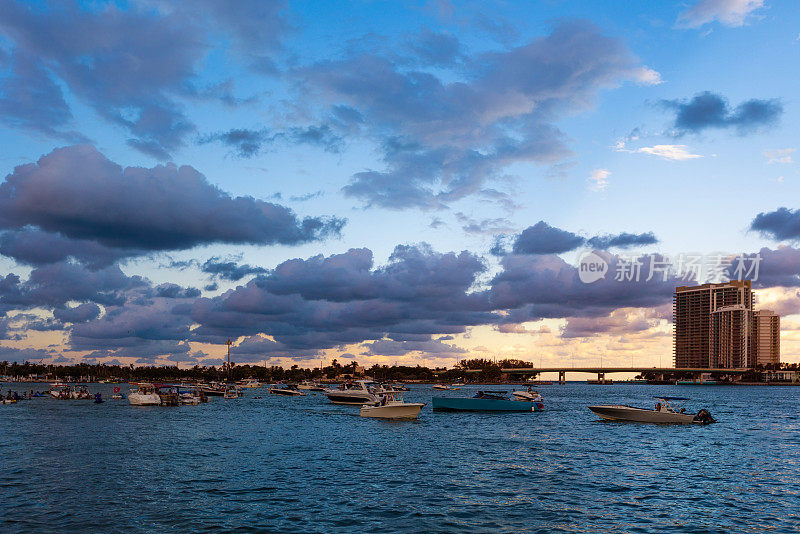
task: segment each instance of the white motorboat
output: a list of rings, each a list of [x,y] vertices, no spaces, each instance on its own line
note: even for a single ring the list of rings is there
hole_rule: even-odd
[[[612,405],[590,406],[588,408],[603,419],[613,421],[621,421],[662,424],[710,424],[716,421],[707,410],[702,409],[695,414],[687,413],[683,406],[689,399],[677,397],[654,397],[658,400],[654,409],[650,409],[620,405]]]
[[[377,404],[380,399],[376,391],[375,383],[368,380],[360,380],[343,384],[335,389],[327,389],[323,392],[333,404],[353,405]]]
[[[297,386],[299,390],[317,391],[321,392],[325,390],[323,386],[314,381],[307,380],[302,382]]]
[[[129,403],[132,405],[143,406],[161,406],[161,399],[155,387],[151,384],[140,384],[137,390],[132,389],[130,394],[128,396]]]
[[[68,384],[60,383],[54,383],[50,385],[49,395],[57,399],[70,399],[71,389]]]
[[[269,389],[269,393],[272,394],[287,396],[303,396],[307,395],[299,389],[298,385],[294,384],[283,384]]]
[[[256,379],[246,379],[236,383],[239,388],[259,388],[263,385]]]
[[[433,386],[433,389],[440,390],[455,390],[459,389],[446,384],[437,384]]]
[[[360,416],[365,417],[391,419],[416,419],[421,409],[426,404],[422,403],[405,403],[400,393],[396,392],[382,394],[380,402],[376,405],[363,405],[360,411]]]
[[[513,397],[517,400],[533,402],[542,402],[543,400],[542,396],[538,392],[528,388],[527,392],[522,390],[512,392]]]

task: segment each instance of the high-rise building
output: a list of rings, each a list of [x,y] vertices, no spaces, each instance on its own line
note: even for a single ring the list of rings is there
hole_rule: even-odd
[[[780,317],[773,311],[764,309],[755,312],[754,321],[754,345],[756,356],[755,360],[757,364],[764,365],[780,363]]]
[[[676,288],[673,304],[674,324],[674,353],[675,367],[683,368],[742,367],[752,366],[752,337],[753,311],[755,300],[750,281],[732,281],[723,283],[710,283],[697,286],[681,286]]]

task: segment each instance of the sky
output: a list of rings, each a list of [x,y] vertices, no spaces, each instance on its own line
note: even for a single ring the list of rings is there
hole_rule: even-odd
[[[399,363],[450,366],[465,358],[516,358],[542,365],[666,365],[672,362],[671,301],[675,286],[737,278],[752,278],[760,306],[782,314],[782,361],[800,362],[800,169],[799,162],[800,10],[789,0],[585,1],[254,2],[180,1],[0,2],[0,360],[54,363],[98,362],[146,365],[220,365],[230,338],[232,359],[238,363],[315,366],[335,358],[367,365]],[[588,281],[584,267],[603,265],[603,275]]]

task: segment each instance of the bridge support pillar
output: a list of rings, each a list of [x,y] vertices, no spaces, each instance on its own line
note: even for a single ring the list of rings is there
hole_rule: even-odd
[[[598,383],[600,384],[604,384],[605,382],[605,373],[601,372],[599,372],[598,375]]]
[[[564,371],[559,371],[559,376],[558,381],[559,379],[559,384],[561,385],[565,384],[566,380],[565,379],[566,372]]]

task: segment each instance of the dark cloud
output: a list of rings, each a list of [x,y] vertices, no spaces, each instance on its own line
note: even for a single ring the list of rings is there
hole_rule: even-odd
[[[56,319],[63,322],[77,324],[86,322],[97,318],[100,314],[101,310],[99,306],[92,302],[87,302],[74,307],[60,308],[53,309],[53,314]]]
[[[785,207],[781,207],[774,211],[760,213],[751,221],[750,229],[758,232],[765,236],[778,241],[795,241],[800,239],[800,210],[791,210]]]
[[[209,183],[204,176],[189,166],[162,165],[150,169],[130,167],[124,169],[107,159],[91,146],[76,146],[54,150],[36,163],[19,166],[0,185],[0,230],[19,230],[31,227],[77,240],[91,240],[103,246],[94,248],[100,265],[110,258],[106,248],[152,251],[183,249],[211,243],[256,244],[260,245],[305,243],[339,233],[345,221],[335,218],[307,217],[301,220],[289,208],[248,197],[231,197]],[[83,257],[90,255],[85,242],[63,244],[59,253],[38,250],[19,252],[22,245],[12,246],[10,237],[1,246],[28,261],[50,261],[64,256]]]
[[[606,234],[593,237],[587,240],[587,245],[592,248],[596,249],[605,250],[611,248],[622,248],[622,249],[654,244],[658,243],[658,238],[651,232],[636,234],[624,232],[619,234]]]
[[[22,349],[5,346],[0,345],[0,361],[16,362],[33,361],[40,361],[46,358],[52,358],[56,353],[52,351],[43,349],[24,348]]]
[[[491,322],[494,316],[484,295],[467,292],[484,268],[480,259],[466,252],[458,254],[439,254],[424,246],[398,246],[385,266],[374,269],[371,251],[364,249],[353,249],[344,254],[283,262],[269,273],[213,299],[197,299],[191,318],[201,326],[193,332],[199,339],[218,342],[233,336],[269,335],[273,340],[265,342],[272,352],[304,350],[311,351],[386,337],[404,339],[411,334],[425,336],[464,332],[467,325]]]
[[[248,158],[254,156],[260,152],[262,146],[272,140],[268,130],[264,129],[259,130],[241,129],[232,129],[226,132],[220,132],[203,136],[197,141],[201,144],[213,142],[219,142],[231,148],[236,155],[243,158]]]
[[[783,113],[783,107],[779,99],[762,100],[756,99],[748,100],[731,109],[726,99],[721,95],[706,91],[696,95],[690,100],[665,100],[660,103],[668,109],[675,111],[676,115],[674,126],[678,133],[697,133],[709,128],[736,128],[740,133],[744,133],[774,124]]]
[[[543,318],[586,317],[595,317],[607,314],[618,308],[637,308],[657,306],[669,302],[676,286],[687,285],[689,281],[669,275],[664,279],[662,274],[655,271],[651,279],[650,272],[652,257],[647,255],[637,258],[640,264],[638,281],[635,277],[631,280],[616,280],[621,268],[621,262],[618,256],[604,252],[598,252],[608,264],[607,276],[589,284],[581,282],[577,267],[569,264],[556,255],[506,255],[501,260],[502,271],[492,279],[490,291],[494,308],[510,310],[503,322],[516,323]]]
[[[126,299],[126,292],[148,287],[147,281],[139,276],[128,277],[116,265],[93,271],[82,265],[62,262],[43,266],[32,270],[27,280],[23,282],[17,275],[11,274],[0,280],[0,305],[20,309],[37,307],[54,308],[62,308],[70,301],[82,302],[89,301],[104,305],[122,305]]]
[[[218,142],[230,148],[236,156],[243,158],[250,158],[256,156],[266,147],[280,141],[287,142],[291,144],[307,144],[321,147],[328,152],[339,152],[343,143],[343,138],[334,128],[331,124],[321,124],[298,127],[293,127],[280,131],[271,131],[267,129],[232,129],[228,131],[209,134],[198,138],[198,144],[204,144]]]
[[[83,263],[93,269],[105,267],[125,258],[147,254],[146,250],[131,248],[122,249],[109,247],[88,239],[74,239],[66,237],[59,233],[46,232],[29,227],[25,227],[20,230],[0,232],[0,254],[14,259],[20,263],[37,266],[65,261],[71,258]]]
[[[49,3],[44,7],[10,0],[0,0],[0,34],[14,44],[16,54],[37,59],[38,65],[46,64],[52,75],[40,72],[42,67],[16,68],[11,83],[15,102],[26,93],[42,96],[42,109],[30,114],[26,127],[63,138],[64,132],[53,130],[70,115],[55,79],[66,85],[71,93],[90,106],[104,119],[124,127],[134,136],[129,145],[158,159],[168,159],[171,152],[182,145],[196,127],[181,108],[180,99],[193,97],[197,92],[192,88],[198,64],[221,34],[231,43],[230,51],[257,70],[275,70],[271,55],[280,49],[280,42],[290,29],[283,16],[284,3],[271,1],[244,3],[232,9],[228,3],[217,0],[194,2],[130,4],[120,8],[112,4],[86,5],[75,2]],[[53,110],[55,123],[49,122],[43,114]]]
[[[518,235],[513,245],[513,252],[516,254],[557,254],[577,249],[585,243],[585,238],[571,232],[559,229],[551,226],[543,221],[540,221],[533,226],[527,228]]]
[[[623,249],[658,243],[658,238],[651,232],[637,234],[625,232],[617,234],[608,234],[598,235],[587,239],[577,234],[551,226],[543,221],[539,221],[538,223],[525,229],[515,237],[511,246],[514,254],[559,254],[577,249],[583,246],[601,250],[616,248]],[[507,243],[510,237],[506,235],[499,235],[496,239],[490,252],[494,255],[502,255],[507,253]]]
[[[186,298],[192,298],[199,297],[201,293],[198,288],[189,287],[185,288],[173,283],[163,283],[155,287],[155,294],[157,297],[173,299]]]
[[[607,37],[589,22],[560,23],[549,35],[508,51],[484,54],[469,61],[468,69],[439,77],[429,72],[405,68],[399,60],[372,47],[364,47],[340,60],[323,61],[293,72],[315,101],[355,108],[365,119],[367,135],[380,143],[385,169],[371,169],[355,174],[344,192],[371,205],[393,208],[418,207],[432,209],[480,191],[487,180],[499,177],[507,166],[522,162],[555,163],[570,154],[562,134],[553,123],[562,116],[585,108],[599,90],[625,80],[652,81],[653,73],[642,68],[619,40]]]
[[[262,274],[268,271],[266,269],[246,264],[240,264],[235,261],[222,261],[217,257],[213,257],[206,261],[200,268],[203,272],[222,279],[232,281],[238,281],[246,276],[254,274]]]

